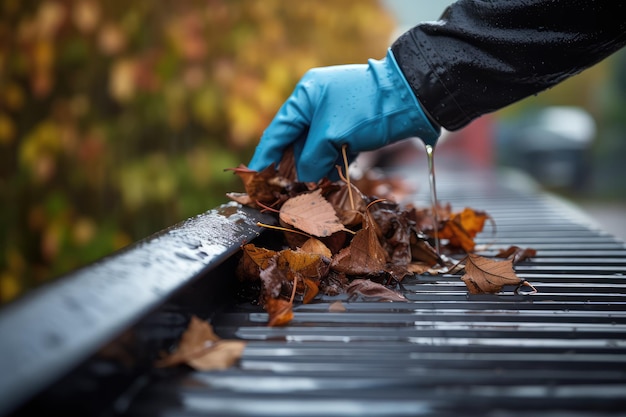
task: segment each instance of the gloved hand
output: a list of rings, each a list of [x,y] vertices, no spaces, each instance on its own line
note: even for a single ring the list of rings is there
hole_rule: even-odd
[[[425,115],[419,103],[396,62],[390,49],[383,60],[369,60],[367,64],[333,66],[309,70],[300,81],[292,94],[282,106],[263,134],[248,167],[259,172],[274,162],[278,165],[284,151],[290,144],[294,145],[298,181],[316,181],[324,177],[336,178],[336,164],[342,165],[341,145],[347,144],[349,159],[353,160],[359,152],[377,149],[394,142],[411,137],[419,137],[427,144],[434,145],[440,135],[440,128],[432,125]]]

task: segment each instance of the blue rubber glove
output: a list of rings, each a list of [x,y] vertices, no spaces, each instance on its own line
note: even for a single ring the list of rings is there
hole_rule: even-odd
[[[278,164],[285,149],[293,143],[298,181],[317,181],[323,177],[336,178],[336,164],[343,166],[341,151],[342,145],[347,144],[350,162],[361,152],[374,150],[394,142],[411,137],[420,137],[426,144],[435,145],[441,130],[431,124],[398,66],[390,49],[383,60],[369,60],[367,64],[333,66],[309,70],[300,81],[292,94],[282,106],[263,134],[248,167],[258,172],[273,163]]]

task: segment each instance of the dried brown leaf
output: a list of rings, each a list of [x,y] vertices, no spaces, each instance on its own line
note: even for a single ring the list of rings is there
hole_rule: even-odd
[[[387,262],[387,256],[386,252],[380,243],[374,229],[369,226],[358,231],[352,240],[349,246],[341,250],[338,254],[334,256],[331,265],[331,269],[350,275],[361,275],[378,274],[385,270]]]
[[[169,367],[182,364],[186,364],[198,370],[213,370],[229,368],[239,360],[245,348],[246,342],[239,340],[228,340],[222,339],[215,334],[211,325],[207,322],[193,315],[187,329],[183,334],[176,350],[171,354],[157,361],[155,367]]]
[[[524,260],[533,258],[537,254],[536,250],[529,248],[522,248],[516,245],[512,245],[505,249],[500,250],[494,257],[502,258],[511,259],[514,265]]]
[[[346,229],[339,220],[333,207],[322,195],[320,188],[312,192],[303,193],[286,201],[281,207],[279,216],[280,220],[306,233],[319,237],[325,237]]]
[[[443,265],[443,262],[436,249],[432,247],[425,237],[420,234],[413,233],[410,237],[410,243],[411,261],[421,261],[429,266],[433,266],[437,264]]]
[[[294,153],[293,146],[289,145],[284,151],[280,162],[278,166],[278,176],[287,180],[293,182],[297,181],[297,173],[295,161],[295,157]]]
[[[246,193],[234,192],[230,192],[225,195],[230,199],[240,204],[245,206],[254,207],[255,203],[251,197]]]
[[[407,214],[399,205],[391,202],[385,202],[372,206],[370,209],[372,219],[378,227],[377,231],[380,243],[387,253],[389,262],[395,265],[405,266],[412,261],[412,254],[411,243],[414,230],[412,223]]]
[[[517,276],[513,268],[512,260],[498,261],[473,254],[469,254],[465,266],[465,273],[461,278],[465,283],[470,293],[475,294],[495,293],[500,292],[505,285],[512,285],[518,288],[523,285],[527,285],[535,289],[523,279]]]
[[[336,312],[334,313],[340,312],[344,312],[347,310],[344,304],[339,300],[334,302],[329,305],[328,310],[330,312]]]
[[[300,249],[304,252],[315,254],[329,258],[332,258],[332,253],[330,249],[322,242],[318,239],[314,238],[310,238],[302,245]]]
[[[288,282],[288,278],[287,276],[288,270],[285,268],[280,268],[278,265],[278,254],[269,260],[267,267],[262,269],[259,274],[262,284],[262,295],[264,300],[280,297],[284,284]]]
[[[325,197],[334,208],[341,223],[346,226],[353,226],[361,224],[363,220],[363,214],[365,211],[367,206],[364,195],[353,185],[343,184],[325,194]]]
[[[350,299],[363,298],[368,300],[387,301],[397,301],[404,302],[408,301],[403,295],[392,290],[380,284],[367,279],[354,279],[347,288],[346,291]]]
[[[222,340],[217,342],[204,354],[193,358],[188,361],[188,365],[197,370],[205,371],[212,370],[224,370],[236,364],[241,357],[246,346],[246,342],[239,340]]]
[[[386,175],[381,175],[381,173],[371,170],[365,172],[363,176],[357,179],[352,180],[353,184],[360,189],[363,194],[380,198],[392,201],[399,202],[415,191],[414,187],[409,184],[403,177],[390,177]]]
[[[284,185],[282,181],[276,181],[277,173],[273,165],[271,165],[265,169],[259,172],[252,170],[242,164],[235,168],[227,169],[232,171],[241,178],[246,193],[249,197],[250,202],[260,202],[265,205],[271,205],[278,200],[278,195],[282,192]],[[245,201],[241,195],[237,195],[237,202]],[[257,204],[247,204],[255,207]]]
[[[423,262],[412,262],[407,265],[407,270],[412,273],[415,274],[422,274],[426,273],[430,271],[432,266],[427,263]]]

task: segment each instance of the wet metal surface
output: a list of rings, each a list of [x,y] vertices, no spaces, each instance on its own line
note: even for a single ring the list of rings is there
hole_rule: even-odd
[[[173,416],[206,415],[260,416],[457,416],[464,415],[497,416],[585,416],[626,415],[626,246],[562,201],[501,177],[464,177],[440,180],[440,198],[458,208],[465,206],[489,211],[497,226],[495,235],[487,228],[479,240],[487,255],[513,244],[538,249],[537,258],[517,264],[516,271],[539,289],[537,294],[516,294],[509,288],[497,295],[469,295],[458,275],[419,276],[403,281],[407,303],[349,302],[344,296],[320,297],[310,304],[296,307],[294,321],[285,327],[267,328],[267,314],[255,306],[241,304],[215,316],[213,323],[221,337],[234,337],[249,341],[239,366],[220,372],[187,372],[155,381],[135,398],[126,414],[133,417],[162,415]],[[340,299],[347,311],[331,313],[329,306]]]
[[[513,244],[537,249],[537,257],[514,266],[517,273],[537,287],[537,294],[514,293],[511,287],[496,295],[469,295],[459,275],[421,275],[405,279],[402,290],[409,302],[350,301],[344,296],[320,296],[309,304],[296,306],[294,319],[287,327],[267,328],[267,314],[256,305],[227,303],[225,309],[218,309],[208,301],[186,298],[195,291],[194,285],[216,280],[233,280],[232,264],[222,260],[233,255],[242,241],[256,236],[255,216],[229,206],[224,213],[212,213],[211,219],[193,219],[137,246],[132,260],[121,253],[117,259],[69,277],[66,291],[39,294],[37,300],[50,308],[30,311],[27,304],[14,306],[11,316],[35,322],[36,341],[24,340],[3,314],[0,318],[0,334],[17,334],[13,340],[0,339],[0,367],[30,383],[43,375],[49,383],[67,360],[77,361],[100,343],[142,318],[135,331],[168,347],[181,335],[191,314],[209,318],[219,336],[247,340],[247,346],[238,365],[223,371],[201,372],[188,369],[144,370],[108,405],[75,415],[104,417],[205,416],[516,416],[585,417],[626,415],[626,244],[598,227],[576,209],[515,176],[474,173],[438,177],[440,199],[459,209],[465,206],[489,212],[497,227],[488,226],[478,239],[485,256]],[[23,394],[8,378],[0,377],[0,400]],[[428,194],[417,192],[414,198],[419,204],[428,205]],[[341,301],[346,311],[330,311],[331,304]],[[49,414],[52,405],[44,400],[38,410]],[[81,396],[71,389],[69,399],[78,405]],[[61,355],[63,348],[78,355],[69,359]],[[13,364],[12,360],[33,361],[33,365]],[[94,398],[101,398],[104,392],[94,388]],[[98,381],[105,379],[101,361]],[[229,299],[227,294],[213,293],[213,297]],[[174,300],[166,298],[180,288]]]
[[[176,291],[193,281],[206,270],[214,267],[238,251],[241,244],[257,236],[260,228],[255,225],[261,218],[258,212],[241,208],[233,204],[226,204],[147,238],[123,250],[58,280],[52,284],[35,291],[0,311],[0,415],[54,380],[80,362],[119,333],[147,314]]]

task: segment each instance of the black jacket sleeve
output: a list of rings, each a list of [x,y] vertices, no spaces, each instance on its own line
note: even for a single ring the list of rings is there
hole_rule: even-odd
[[[398,38],[391,47],[398,63],[425,110],[434,121],[448,130],[459,129],[478,117],[548,88],[602,60],[626,44],[626,3],[618,0],[459,0],[448,7],[438,21],[419,24]]]

